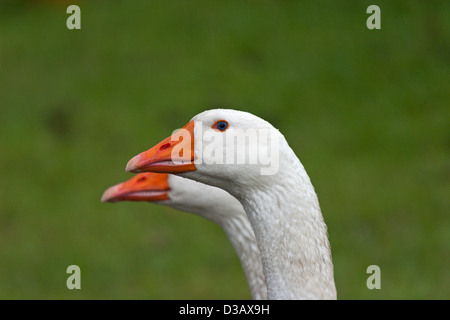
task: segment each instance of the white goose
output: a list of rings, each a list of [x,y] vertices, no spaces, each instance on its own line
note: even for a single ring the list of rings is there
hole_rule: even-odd
[[[326,225],[323,219],[315,190],[303,166],[281,133],[266,121],[249,113],[227,109],[214,109],[198,114],[184,128],[147,151],[136,156],[128,162],[126,171],[136,172],[154,172],[177,173],[185,177],[224,189],[239,200],[243,206],[253,228],[260,251],[263,268],[266,279],[269,299],[336,299],[336,292],[331,254]],[[260,156],[270,154],[270,162],[260,159],[254,164],[247,160],[244,164],[233,164],[246,152],[247,157],[253,156],[255,151]],[[252,138],[251,130],[258,132],[256,140]],[[224,152],[227,162],[220,157]],[[268,162],[271,168],[263,164]]]
[[[165,205],[183,211],[199,215],[221,226],[231,242],[237,253],[246,276],[250,290],[253,299],[258,300],[267,299],[267,289],[262,267],[260,256],[254,233],[242,206],[237,200],[224,190],[174,175],[151,173],[141,173],[124,182],[108,188],[104,193],[101,200],[103,202],[132,201],[147,201]]]

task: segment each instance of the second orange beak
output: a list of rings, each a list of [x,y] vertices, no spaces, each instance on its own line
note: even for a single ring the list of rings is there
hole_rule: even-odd
[[[164,200],[169,200],[169,194],[170,188],[167,174],[149,173],[142,173],[132,177],[132,178],[126,181],[108,188],[104,193],[101,199],[102,202],[133,201],[150,201],[152,202]]]

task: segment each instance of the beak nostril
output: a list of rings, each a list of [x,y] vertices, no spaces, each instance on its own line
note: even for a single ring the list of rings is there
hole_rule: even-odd
[[[163,145],[160,147],[160,150],[163,150],[169,148],[171,144],[169,143],[167,143]]]
[[[138,182],[142,182],[146,181],[146,177],[141,177],[136,181]]]

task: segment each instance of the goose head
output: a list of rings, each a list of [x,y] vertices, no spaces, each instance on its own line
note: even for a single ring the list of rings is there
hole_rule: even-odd
[[[217,224],[222,225],[228,221],[236,217],[245,215],[241,205],[237,200],[224,190],[171,174],[165,174],[146,172],[135,175],[128,180],[108,188],[103,194],[101,200],[102,202],[143,201],[166,205],[175,209],[199,215]]]
[[[271,183],[279,172],[280,166],[286,164],[282,153],[289,152],[290,148],[285,148],[286,141],[279,131],[266,121],[250,113],[228,109],[213,109],[198,114],[181,129],[169,137],[148,150],[134,157],[128,162],[126,170],[133,173],[148,172],[154,172],[173,173],[230,191],[230,188],[234,190],[233,195],[238,195],[240,190],[261,186],[265,183]]]

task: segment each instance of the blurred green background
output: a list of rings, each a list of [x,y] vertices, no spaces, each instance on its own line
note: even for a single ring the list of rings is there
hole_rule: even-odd
[[[237,255],[219,227],[201,218],[148,203],[101,204],[99,200],[105,189],[132,176],[124,171],[128,159],[160,141],[204,109],[226,107],[249,111],[267,120],[281,130],[305,166],[318,193],[331,242],[339,299],[450,299],[450,161],[450,1],[136,1],[0,1],[0,299],[247,299],[251,297]],[[372,3],[381,6],[381,30],[366,29],[366,8]],[[80,4],[82,30],[67,30],[67,4]],[[81,267],[81,290],[66,289],[66,268],[73,263]],[[367,267],[374,264],[381,267],[381,290],[366,289]]]

